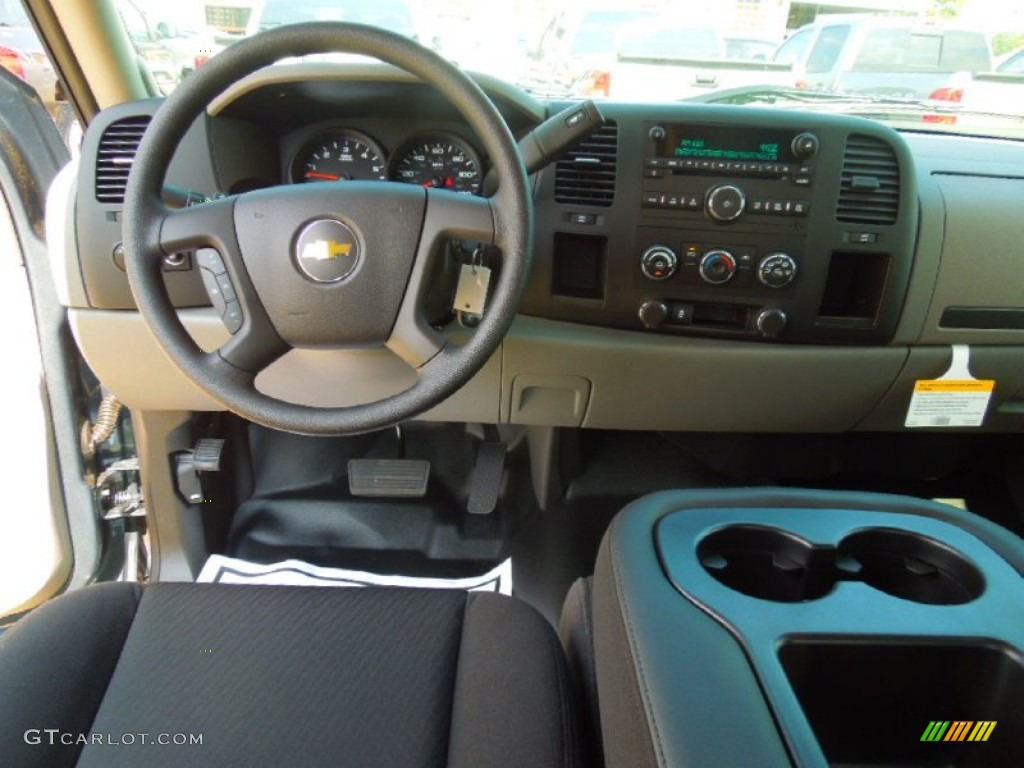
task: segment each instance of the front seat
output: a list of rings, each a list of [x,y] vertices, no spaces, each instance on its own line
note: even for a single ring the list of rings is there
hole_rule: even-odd
[[[392,588],[341,588],[109,583],[78,590],[44,605],[0,637],[0,751],[5,766],[351,766],[360,768],[529,766],[533,768],[576,766],[578,758],[572,699],[561,648],[550,626],[527,604],[496,594]]]

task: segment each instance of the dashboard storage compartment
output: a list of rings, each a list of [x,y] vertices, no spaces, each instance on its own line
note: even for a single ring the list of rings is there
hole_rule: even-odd
[[[1018,653],[1002,645],[900,642],[896,637],[890,642],[850,640],[846,641],[788,640],[778,650],[781,663],[830,766],[946,766],[957,767],[1024,765],[1024,743],[1018,730],[1020,723],[1009,720],[1024,708],[1024,666]]]

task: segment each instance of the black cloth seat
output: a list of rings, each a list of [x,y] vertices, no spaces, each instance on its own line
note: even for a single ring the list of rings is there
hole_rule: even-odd
[[[389,588],[335,588],[159,584],[144,587],[121,583],[92,586],[56,599],[19,622],[0,638],[0,758],[5,766],[308,766],[399,767],[576,766],[578,758],[572,698],[562,650],[552,629],[535,610],[518,601],[495,594]]]

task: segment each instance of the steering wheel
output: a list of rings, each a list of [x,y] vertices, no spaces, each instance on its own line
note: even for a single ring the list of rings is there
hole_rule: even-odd
[[[182,83],[155,113],[138,149],[126,191],[124,214],[125,263],[131,290],[141,315],[172,362],[195,384],[231,412],[267,427],[307,434],[353,434],[391,426],[418,415],[450,396],[479,370],[500,343],[514,317],[531,261],[533,217],[528,177],[515,142],[497,109],[474,82],[447,61],[403,36],[369,26],[331,22],[283,26],[233,44]],[[437,89],[465,117],[488,153],[499,180],[498,191],[488,199],[391,182],[342,182],[267,188],[172,211],[162,203],[161,192],[170,160],[187,130],[215,96],[243,77],[284,58],[333,52],[369,55],[406,70]],[[373,347],[388,347],[417,372],[416,382],[404,392],[370,403],[341,408],[321,408],[295,404],[267,396],[255,388],[256,375],[291,348]],[[452,344],[426,321],[425,310],[430,261],[444,241],[454,237],[496,245],[502,251],[502,266],[482,321],[465,345]],[[204,277],[219,285],[232,318],[238,329],[219,350],[203,352],[183,327],[166,291],[161,269],[165,255],[193,250]]]

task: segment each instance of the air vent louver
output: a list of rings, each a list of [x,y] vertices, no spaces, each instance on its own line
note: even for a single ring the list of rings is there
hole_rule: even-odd
[[[95,192],[97,201],[104,203],[123,203],[130,170],[143,135],[151,119],[147,114],[118,120],[106,128],[100,139],[96,162]]]
[[[617,162],[617,124],[608,121],[603,127],[568,151],[556,164],[555,175],[555,200],[560,203],[580,204],[605,207],[611,206],[614,198]]]
[[[888,225],[896,222],[899,214],[900,186],[900,174],[898,161],[892,147],[882,139],[861,135],[850,135],[847,141],[836,213],[837,219],[843,222],[873,225]]]

